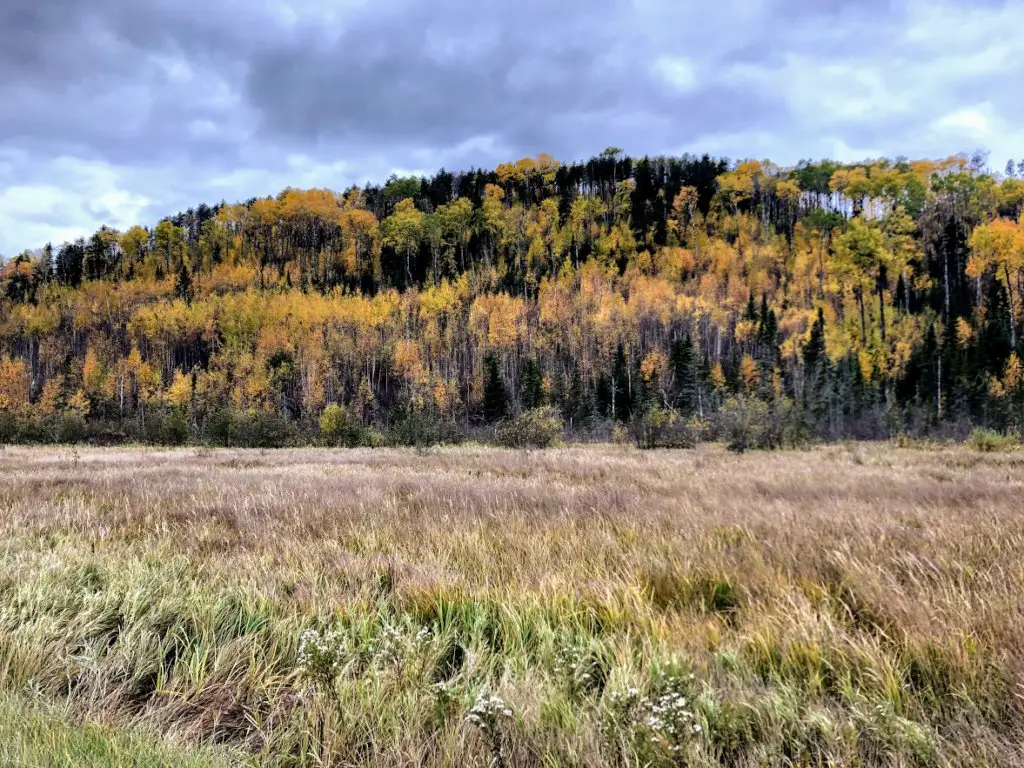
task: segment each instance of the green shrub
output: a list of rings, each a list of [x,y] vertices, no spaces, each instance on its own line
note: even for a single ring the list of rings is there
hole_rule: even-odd
[[[191,432],[187,416],[184,410],[180,408],[174,408],[165,412],[157,414],[151,417],[142,432],[142,438],[149,442],[164,445],[183,445],[188,442]]]
[[[292,422],[280,414],[261,411],[242,413],[232,422],[231,443],[242,447],[265,448],[282,447],[294,442],[296,430]]]
[[[727,398],[717,416],[720,435],[725,440],[729,450],[739,452],[751,449],[768,448],[772,446],[772,425],[771,410],[765,402],[757,398],[741,396]]]
[[[349,413],[345,407],[337,404],[330,404],[324,411],[319,420],[320,435],[331,445],[338,445],[352,448],[357,447],[380,447],[386,444],[385,437],[375,430],[365,425]]]
[[[525,411],[517,417],[500,424],[496,432],[496,441],[501,445],[512,448],[546,448],[552,446],[561,439],[564,429],[564,424],[557,410],[550,405]]]
[[[87,439],[89,432],[89,425],[84,416],[76,412],[70,411],[46,417],[45,424],[45,430],[49,439],[54,443],[63,444],[77,443]]]
[[[322,436],[332,445],[343,445],[347,447],[353,447],[360,444],[361,425],[353,420],[345,408],[338,404],[331,404],[326,407],[319,420],[319,427]]]
[[[771,446],[780,446],[790,448],[796,448],[807,447],[811,441],[812,427],[806,411],[791,399],[787,397],[778,402],[772,411],[770,441]]]
[[[436,411],[430,408],[409,405],[396,410],[396,417],[389,425],[386,438],[388,443],[398,446],[422,447],[440,444],[461,442],[462,436],[455,424],[445,419]]]
[[[698,419],[686,420],[676,411],[668,408],[654,407],[635,417],[631,424],[632,435],[638,447],[642,449],[665,448],[694,448],[699,441],[702,430],[702,424]]]
[[[993,430],[977,428],[971,432],[967,442],[968,446],[977,451],[986,453],[993,452],[1005,452],[1015,450],[1021,446],[1016,436],[1008,434],[1002,434]]]
[[[225,446],[230,445],[234,415],[230,408],[217,408],[208,415],[203,426],[203,436],[205,441],[214,445]]]
[[[281,414],[262,411],[237,412],[225,408],[215,410],[208,416],[203,432],[205,440],[213,445],[256,448],[267,448],[282,447],[295,442],[297,438],[297,430],[294,424]]]

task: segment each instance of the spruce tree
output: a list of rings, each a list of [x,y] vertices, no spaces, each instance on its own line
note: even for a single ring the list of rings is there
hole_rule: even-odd
[[[614,400],[612,390],[612,380],[606,375],[602,374],[599,378],[597,384],[596,399],[600,415],[605,418],[614,418]]]
[[[824,414],[826,388],[828,383],[828,360],[825,345],[825,326],[823,310],[819,307],[816,319],[812,327],[810,336],[802,351],[805,371],[805,406],[815,414],[816,418],[820,418]]]
[[[528,359],[523,363],[522,380],[522,392],[521,399],[523,408],[528,410],[544,406],[543,374],[540,366],[534,359]]]
[[[697,368],[693,348],[692,338],[688,334],[674,342],[671,350],[669,362],[673,373],[673,393],[675,407],[688,414],[697,410]]]
[[[594,413],[594,405],[590,394],[586,390],[578,366],[574,366],[569,392],[563,411],[565,417],[572,427],[578,429],[587,429],[592,426]]]
[[[484,373],[485,377],[483,397],[483,415],[486,422],[490,424],[499,422],[508,415],[508,398],[505,384],[500,372],[497,359],[492,355],[488,355],[484,362]]]
[[[191,299],[191,277],[183,260],[180,264],[175,283],[175,295],[179,298],[187,302]]]
[[[938,418],[943,419],[959,410],[962,394],[962,352],[958,341],[956,319],[950,316],[943,325],[938,364],[936,370],[936,404]]]
[[[977,336],[976,353],[980,364],[985,372],[994,376],[1001,376],[1007,359],[1012,350],[1011,333],[1008,318],[1008,302],[1005,289],[1000,281],[992,279],[989,283],[984,302],[984,314],[985,320]]]
[[[611,414],[614,419],[621,421],[628,421],[632,410],[632,402],[628,366],[623,346],[620,342],[617,348],[614,364],[611,383]]]
[[[758,316],[757,313],[757,308],[752,291],[748,296],[748,300],[744,317],[745,320],[752,322],[756,321]]]

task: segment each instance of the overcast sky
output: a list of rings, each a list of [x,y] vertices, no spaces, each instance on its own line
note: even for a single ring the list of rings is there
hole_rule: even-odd
[[[987,148],[993,168],[1024,155],[1024,0],[959,2],[859,0],[435,0],[0,0],[0,255],[88,234],[104,223],[123,229],[202,203],[272,194],[287,186],[341,188],[398,173],[485,166],[546,151],[565,161],[587,157],[613,144],[633,154],[699,152],[792,164],[802,158],[934,157]]]

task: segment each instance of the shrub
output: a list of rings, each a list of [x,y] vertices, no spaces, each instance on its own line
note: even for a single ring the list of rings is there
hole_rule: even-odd
[[[397,418],[390,423],[387,434],[387,443],[399,446],[422,447],[439,444],[460,442],[462,437],[456,425],[445,419],[433,409],[411,405],[397,410]]]
[[[210,413],[206,419],[203,429],[204,440],[214,445],[226,446],[230,445],[234,414],[229,408],[217,408]]]
[[[684,420],[678,412],[672,409],[655,407],[637,416],[631,424],[631,432],[638,447],[642,449],[665,448],[694,448],[699,441],[702,425],[699,420]]]
[[[89,435],[89,425],[84,416],[77,412],[68,411],[46,416],[39,422],[39,430],[37,436],[38,440],[62,444],[70,444],[84,441]]]
[[[1004,434],[991,430],[976,427],[971,433],[967,442],[972,449],[981,452],[1005,452],[1014,450],[1020,447],[1020,443],[1014,435]]]
[[[496,431],[496,440],[501,445],[512,448],[546,448],[552,446],[561,439],[564,429],[564,424],[557,410],[550,405],[526,411],[514,418],[501,424]]]
[[[793,448],[807,447],[810,443],[812,428],[805,410],[797,405],[791,398],[785,398],[772,409],[772,426],[769,438],[771,446],[779,446]]]
[[[766,403],[756,398],[748,397],[730,397],[724,402],[718,416],[719,431],[731,451],[742,452],[748,449],[767,448],[771,447],[771,411]]]
[[[293,441],[295,434],[294,425],[286,418],[280,414],[261,411],[242,413],[232,422],[231,437],[232,444],[244,447],[263,448],[283,447]]]
[[[261,411],[253,411],[240,413],[229,409],[217,409],[210,414],[206,421],[203,432],[206,440],[214,445],[259,448],[282,447],[294,441],[296,436],[296,426],[280,414]]]
[[[363,425],[351,417],[347,410],[343,406],[336,404],[327,405],[319,420],[319,427],[322,436],[332,445],[343,445],[347,447],[356,447],[363,444],[363,437],[364,429]]]
[[[180,408],[175,408],[150,418],[148,423],[142,428],[142,437],[148,442],[165,445],[182,445],[189,441],[190,429],[187,416],[184,410]]]

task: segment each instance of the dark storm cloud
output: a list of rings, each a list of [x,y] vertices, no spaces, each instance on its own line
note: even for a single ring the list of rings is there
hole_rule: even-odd
[[[166,212],[197,202],[269,193],[286,184],[343,186],[399,170],[489,164],[545,150],[569,161],[617,144],[636,154],[708,149],[736,156],[769,155],[786,163],[808,155],[867,152],[940,154],[993,140],[1012,145],[1021,110],[1015,74],[1023,49],[1013,32],[1024,19],[1023,0],[960,3],[923,0],[718,0],[714,3],[662,0],[373,2],[366,0],[0,0],[0,253],[31,245],[50,228],[61,235],[94,227],[104,215],[119,221]]]

